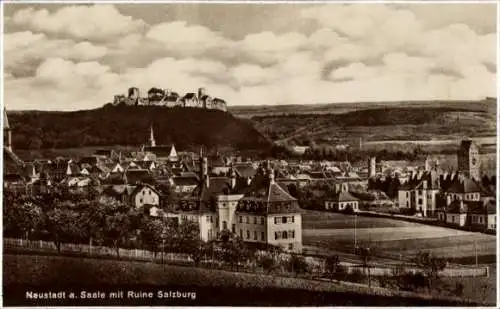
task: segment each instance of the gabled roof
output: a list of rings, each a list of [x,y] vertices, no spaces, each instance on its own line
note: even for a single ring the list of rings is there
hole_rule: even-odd
[[[269,181],[269,178],[264,175],[259,175],[259,177],[253,181],[249,187],[245,188],[243,192],[244,196],[244,199],[248,199],[261,200],[268,202],[272,202],[279,201],[277,202],[288,201],[295,201],[296,199],[290,195],[287,191],[279,186],[278,183]]]
[[[475,202],[469,201],[463,203],[465,203],[469,206],[469,210],[471,214],[496,214],[496,202],[492,200],[489,200],[484,203],[481,201],[473,201]]]
[[[148,182],[152,181],[152,177],[149,172],[148,170],[140,169],[129,169],[125,172],[125,176],[127,183],[132,184]]]
[[[199,199],[204,201],[208,201],[220,195],[227,195],[233,193],[231,186],[231,181],[229,177],[209,177],[209,183],[208,187],[201,183],[199,183],[198,187],[188,196],[191,198]]]
[[[171,178],[175,186],[194,186],[199,185],[199,181],[198,177],[188,176],[175,176]]]
[[[186,93],[183,98],[184,99],[196,99],[197,97],[195,93]]]
[[[462,180],[462,181],[458,180],[454,181],[454,183],[448,188],[447,192],[450,193],[470,193],[481,192],[480,188],[475,181],[467,177]]]
[[[233,168],[238,176],[244,178],[251,178],[255,176],[257,171],[255,169],[251,163],[245,164],[247,163],[243,164],[237,164],[233,165]]]
[[[103,190],[103,194],[116,197],[119,197],[125,194],[126,195],[131,195],[134,190],[135,190],[137,186],[133,185],[127,185],[123,184],[121,185],[114,185],[106,186]]]
[[[342,191],[340,192],[331,199],[336,202],[349,202],[358,201],[358,199],[350,194],[350,193],[346,191]]]
[[[216,97],[216,98],[213,99],[213,101],[218,103],[220,104],[224,104],[227,102],[222,99]]]

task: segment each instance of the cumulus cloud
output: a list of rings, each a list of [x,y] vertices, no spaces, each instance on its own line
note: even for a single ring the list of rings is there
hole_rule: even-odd
[[[207,50],[224,47],[226,45],[230,43],[230,41],[208,28],[197,25],[189,25],[184,21],[177,21],[179,22],[162,23],[154,26],[149,29],[146,35],[146,38],[154,41],[161,42],[166,50],[176,52],[182,52],[189,55],[197,55]]]
[[[4,60],[5,70],[16,75],[24,75],[32,73],[40,63],[44,59],[48,57],[59,57],[74,60],[89,60],[98,59],[104,56],[109,51],[106,47],[93,44],[87,41],[82,41],[78,42],[71,40],[49,39],[45,34],[35,33],[28,31],[21,31],[23,32],[6,33],[4,37]]]
[[[40,108],[37,100],[33,100],[32,91],[45,95],[46,109],[67,109],[96,107],[111,100],[114,94],[124,93],[129,86],[138,86],[143,92],[154,86],[172,89],[181,93],[195,92],[198,87],[206,87],[210,94],[226,99],[230,105],[261,104],[299,104],[337,102],[454,99],[477,99],[496,95],[496,35],[487,24],[467,17],[465,11],[457,10],[462,17],[447,18],[447,23],[432,21],[430,11],[421,11],[410,5],[355,4],[351,5],[328,4],[297,7],[303,19],[314,23],[311,31],[277,32],[266,31],[229,38],[225,33],[192,22],[178,21],[147,24],[136,17],[124,16],[113,5],[102,9],[95,6],[68,6],[51,13],[45,10],[24,9],[16,12],[11,21],[32,30],[7,33],[5,37],[5,65],[7,72],[5,83],[5,102],[15,102],[21,108]],[[98,33],[91,33],[91,26],[76,29],[66,15],[85,21],[95,19],[103,12],[107,10],[106,18],[118,21]],[[50,37],[56,34],[65,34],[72,38]],[[81,10],[92,16],[76,17]]]
[[[63,7],[52,13],[45,9],[38,10],[31,8],[21,9],[14,14],[11,21],[17,25],[23,26],[31,30],[45,32],[63,34],[82,39],[106,39],[115,36],[140,31],[145,28],[145,22],[139,19],[135,19],[129,16],[124,16],[112,5],[97,4],[92,6],[82,5],[76,5]]]

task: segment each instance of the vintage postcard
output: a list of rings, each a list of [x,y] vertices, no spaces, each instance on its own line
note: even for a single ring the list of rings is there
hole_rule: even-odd
[[[3,1],[2,36],[3,213],[2,296],[3,306],[338,306],[463,307],[497,306],[497,3],[344,3],[340,2],[208,3],[64,3]]]

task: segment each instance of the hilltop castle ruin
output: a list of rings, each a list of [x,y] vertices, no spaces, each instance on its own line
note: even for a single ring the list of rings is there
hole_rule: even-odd
[[[118,105],[122,104],[127,105],[155,106],[174,107],[193,107],[220,110],[226,112],[227,110],[227,104],[224,100],[208,95],[205,88],[199,88],[197,93],[192,92],[188,93],[181,97],[177,92],[174,92],[169,89],[164,89],[153,87],[147,91],[147,97],[141,97],[140,90],[136,87],[132,87],[128,89],[128,95],[115,95],[114,98],[113,105]]]

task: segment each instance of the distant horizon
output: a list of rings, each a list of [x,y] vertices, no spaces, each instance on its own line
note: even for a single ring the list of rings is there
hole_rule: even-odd
[[[209,95],[225,100],[229,106],[311,104],[318,102],[342,102],[457,100],[476,100],[497,96],[496,72],[497,19],[495,3],[450,3],[446,4],[380,3],[303,3],[295,4],[277,3],[264,5],[247,3],[227,4],[189,3],[83,4],[11,2],[4,4],[4,105],[13,110],[56,110],[65,111],[97,108],[113,100],[114,95],[126,94],[128,87],[139,87],[143,92],[152,87],[167,88],[182,94],[204,87]]]
[[[467,103],[471,104],[491,102],[492,104],[497,103],[498,99],[494,98],[487,97],[487,98],[475,100],[469,100],[465,99],[461,100],[458,99],[454,100],[411,100],[389,101],[370,101],[348,102],[319,103],[310,103],[278,104],[242,105],[238,105],[234,106],[228,105],[228,111],[233,108],[238,109],[250,108],[269,107],[277,107],[300,106],[309,107],[331,105],[366,104],[374,104],[419,103]],[[59,110],[21,109],[8,109],[4,107],[8,112],[74,112],[99,109],[103,107],[108,103],[102,105],[97,107],[85,109],[65,110]],[[138,107],[146,108],[150,106],[147,105],[139,105]],[[155,107],[162,108],[162,106],[156,106],[152,105]],[[163,107],[166,108],[172,108],[170,107]],[[190,108],[196,108],[195,106]]]

